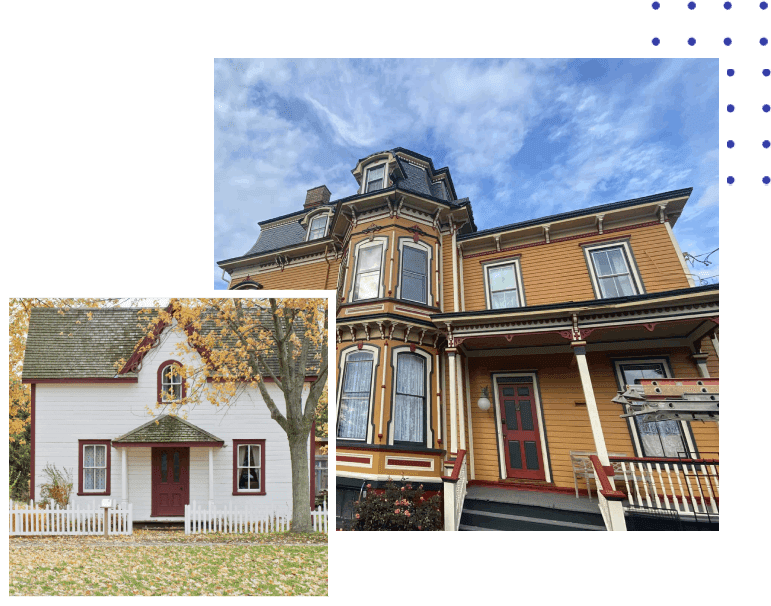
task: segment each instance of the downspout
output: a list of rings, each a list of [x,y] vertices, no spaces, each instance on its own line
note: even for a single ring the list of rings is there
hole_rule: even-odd
[[[226,280],[225,277],[226,270],[224,269],[223,269],[221,277],[221,280],[226,282],[228,285],[228,289],[230,289],[230,284],[232,281],[232,274],[230,280]]]

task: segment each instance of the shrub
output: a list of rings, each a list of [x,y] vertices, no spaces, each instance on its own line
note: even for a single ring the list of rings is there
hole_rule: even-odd
[[[42,473],[47,477],[47,481],[41,484],[41,504],[55,503],[61,508],[66,508],[69,502],[73,486],[73,480],[71,471],[64,469],[60,472],[55,465],[48,463]]]
[[[390,480],[383,491],[371,490],[371,484],[367,484],[368,489],[364,500],[355,502],[354,511],[353,530],[442,530],[442,520],[439,496],[426,497],[422,485],[415,488],[409,483],[398,486]]]

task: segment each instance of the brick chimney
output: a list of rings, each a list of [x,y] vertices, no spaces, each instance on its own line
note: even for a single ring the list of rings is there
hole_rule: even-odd
[[[325,185],[322,185],[308,190],[307,193],[304,208],[307,209],[315,207],[321,204],[325,204],[329,202],[331,197],[331,193]]]

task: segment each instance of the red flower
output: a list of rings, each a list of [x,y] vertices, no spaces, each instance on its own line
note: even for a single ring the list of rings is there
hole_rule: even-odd
[[[400,512],[399,508],[398,510],[397,508],[394,513],[397,514],[401,513]]]
[[[405,515],[408,517],[410,517],[410,515],[411,515],[409,511],[407,511],[409,510],[405,511]]]
[[[371,484],[367,484],[366,487],[367,488],[371,488]]]
[[[360,519],[360,514],[356,513],[358,514],[355,514],[356,519]]]
[[[403,487],[402,486],[401,491],[405,491],[405,487]]]

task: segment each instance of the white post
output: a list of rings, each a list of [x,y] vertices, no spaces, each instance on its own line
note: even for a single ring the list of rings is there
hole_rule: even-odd
[[[607,449],[605,442],[588,366],[586,359],[586,341],[575,341],[571,343],[577,362],[591,428],[598,458],[602,466],[606,467],[610,465]],[[614,500],[607,500],[608,515],[607,524],[610,530],[617,530],[622,531],[626,530],[622,502]],[[598,485],[598,496],[601,503],[604,499]],[[615,490],[614,478],[610,475],[609,480],[611,485]]]
[[[456,236],[457,228],[452,224],[452,220],[451,218],[452,242],[452,254],[453,282],[453,294],[454,306],[453,311],[457,312],[460,311],[459,304],[459,294],[458,271],[458,262],[457,258],[458,254]]]
[[[463,375],[460,356],[456,355],[456,382],[458,390],[458,411],[460,440],[459,448],[466,451],[466,439],[464,413],[463,379],[462,379]]]
[[[456,363],[455,358],[456,354],[454,349],[447,349],[450,390],[450,454],[456,454],[458,449],[457,422],[457,401],[456,378]]]
[[[214,461],[213,448],[209,447],[209,452],[209,507],[211,510],[214,506]]]
[[[122,495],[122,508],[126,509],[128,505],[128,488],[127,465],[127,447],[123,446],[121,453],[121,473]]]

